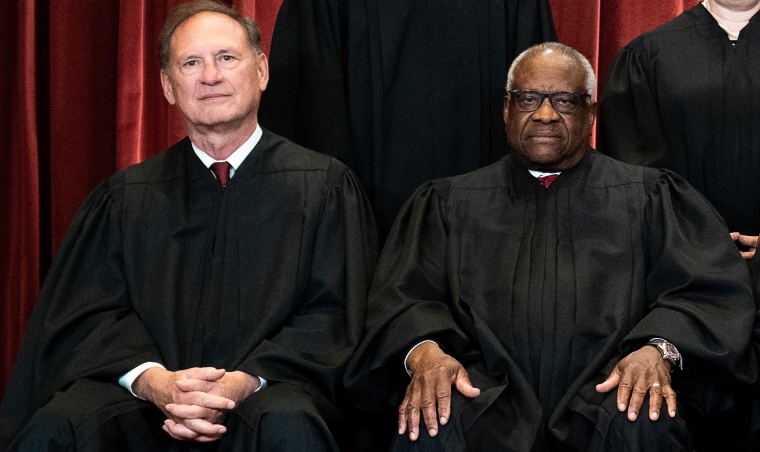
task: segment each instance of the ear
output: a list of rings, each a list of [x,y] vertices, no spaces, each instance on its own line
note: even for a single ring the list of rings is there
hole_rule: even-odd
[[[503,118],[505,125],[507,124],[509,109],[510,100],[510,96],[509,95],[505,95],[504,99]]]
[[[257,69],[259,77],[259,87],[261,91],[265,90],[267,86],[269,77],[268,61],[266,55],[262,52],[258,57]]]
[[[598,106],[597,102],[593,101],[591,101],[588,106],[588,121],[590,126],[593,126],[595,119],[596,121]]]
[[[164,95],[168,102],[172,105],[176,104],[176,99],[174,95],[172,86],[168,74],[162,69],[160,73],[160,77]]]

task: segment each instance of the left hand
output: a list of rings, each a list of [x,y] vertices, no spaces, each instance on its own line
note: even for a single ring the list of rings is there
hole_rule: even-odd
[[[196,428],[209,424],[222,424],[229,410],[224,410],[196,405],[174,404],[167,404],[166,409],[175,419],[168,418],[165,422],[163,428],[169,435],[178,440],[201,440]],[[234,372],[225,372],[223,376],[217,380],[199,379],[187,379],[179,380],[175,383],[179,389],[186,392],[199,392],[232,400],[236,405],[255,391],[260,384],[258,379],[244,372],[236,371]],[[221,435],[214,438],[201,438],[206,441],[218,439]],[[174,420],[181,419],[181,423]]]
[[[752,259],[756,252],[759,242],[759,237],[757,236],[742,235],[738,232],[731,232],[730,235],[733,241],[737,242],[742,245],[748,247],[748,251],[741,251],[742,257],[746,260]]]
[[[649,392],[650,419],[654,421],[659,418],[663,397],[666,399],[669,416],[674,418],[676,414],[676,394],[671,385],[670,370],[671,364],[662,358],[661,353],[655,347],[645,346],[640,349],[631,353],[619,362],[605,381],[596,386],[596,391],[606,393],[618,386],[617,399],[617,405],[620,412],[628,411],[628,419],[633,421],[637,418],[645,396]]]

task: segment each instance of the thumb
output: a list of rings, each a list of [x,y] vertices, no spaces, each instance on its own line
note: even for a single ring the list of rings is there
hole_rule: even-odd
[[[460,369],[458,373],[454,384],[457,390],[462,394],[469,398],[477,397],[480,393],[480,389],[474,387],[470,381],[467,373],[464,369]]]
[[[619,384],[620,380],[620,375],[616,366],[615,368],[605,381],[603,383],[596,385],[596,391],[604,393],[608,392],[613,389]]]

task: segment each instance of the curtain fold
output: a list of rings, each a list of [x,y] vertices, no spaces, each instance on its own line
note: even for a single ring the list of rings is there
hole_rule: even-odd
[[[0,1],[0,57],[8,63],[0,75],[0,89],[5,94],[0,102],[0,135],[3,139],[0,215],[0,332],[0,395],[4,391],[25,325],[50,262],[70,222],[85,196],[100,182],[119,169],[148,158],[184,136],[184,120],[164,99],[160,84],[156,49],[158,32],[170,10],[182,0],[121,0],[117,1],[35,0]],[[611,0],[551,0],[559,40],[581,50],[599,70],[600,86],[616,51],[636,36],[668,20],[695,4],[696,0],[627,1]],[[225,0],[259,21],[267,54],[281,0]]]

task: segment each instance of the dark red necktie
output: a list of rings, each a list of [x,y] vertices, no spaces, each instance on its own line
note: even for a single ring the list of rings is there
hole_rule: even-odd
[[[548,188],[551,184],[558,176],[558,174],[549,174],[551,175],[542,176],[538,176],[537,178],[540,183],[545,187]]]
[[[210,168],[223,188],[225,188],[229,180],[230,176],[230,172],[231,164],[226,161],[221,162],[216,162],[210,165]]]

